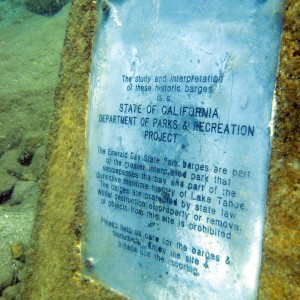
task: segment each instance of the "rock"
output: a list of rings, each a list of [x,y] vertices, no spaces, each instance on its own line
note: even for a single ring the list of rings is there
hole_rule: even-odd
[[[110,8],[109,4],[107,0],[103,0],[101,4],[101,8],[103,12],[107,12]]]
[[[7,256],[3,257],[0,258],[1,271],[0,274],[0,295],[1,293],[1,292],[13,283],[14,274],[14,270],[12,266],[12,264],[9,258],[9,254],[7,258]],[[2,252],[1,255],[3,255]]]
[[[19,283],[17,284],[16,284],[12,286],[7,287],[3,292],[3,300],[5,299],[6,300],[15,300],[18,294],[20,293],[21,287],[20,283]]]
[[[16,182],[10,201],[9,200],[10,205],[15,205],[19,204],[28,199],[31,199],[32,201],[36,201],[39,195],[39,190],[36,182],[34,181],[23,181],[21,180]]]
[[[22,167],[18,162],[19,151],[17,150],[9,150],[1,157],[0,164],[0,168],[5,170],[8,174],[17,178],[21,178],[22,176]]]
[[[33,157],[32,162],[30,166],[31,172],[36,179],[40,179],[41,176],[43,172],[43,167],[45,159],[46,150],[46,146],[40,146],[36,151]]]
[[[25,0],[25,4],[28,9],[33,12],[43,15],[52,15],[58,12],[69,0]]]
[[[24,166],[28,166],[31,164],[35,151],[41,146],[45,143],[45,134],[42,132],[27,132],[23,137],[20,144],[18,149],[19,153],[19,155],[18,160],[20,164]]]
[[[15,278],[16,282],[22,282],[25,278],[27,273],[25,272],[27,272],[25,268],[24,269],[25,263],[20,261],[15,261],[14,264],[15,274]]]
[[[0,204],[10,199],[12,195],[14,186],[17,181],[17,178],[7,173],[6,170],[1,168],[1,165],[0,168]]]
[[[20,242],[16,242],[11,245],[12,255],[15,260],[24,260],[24,251],[23,244]]]
[[[14,178],[15,182],[20,179],[24,180],[28,180],[28,179],[33,177],[33,175],[30,176],[30,170],[26,167],[22,166],[18,161],[19,154],[19,150],[18,149],[16,150],[10,150],[8,151],[1,157],[0,162],[0,170],[4,170],[8,175]]]
[[[6,186],[8,183],[8,178],[10,178],[9,182],[13,182],[13,185],[17,180],[32,181],[36,181],[41,177],[42,171],[46,149],[44,145],[45,141],[45,134],[42,132],[27,132],[23,137],[19,146],[18,149],[10,150],[3,154],[0,160],[0,165],[1,175],[5,175],[6,181],[1,183],[0,181],[0,196],[2,190],[8,190],[2,187],[1,186]],[[8,174],[7,176],[5,172]],[[13,179],[11,178],[16,177]]]

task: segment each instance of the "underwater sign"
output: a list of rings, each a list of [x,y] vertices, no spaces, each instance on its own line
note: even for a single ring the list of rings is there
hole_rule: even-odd
[[[125,1],[112,1],[101,22],[93,55],[88,122],[87,184],[86,207],[87,228],[84,243],[84,257],[90,275],[109,287],[132,299],[224,299],[256,299],[261,255],[270,148],[270,125],[284,3],[279,0],[262,1],[254,0],[143,1],[129,0]]]

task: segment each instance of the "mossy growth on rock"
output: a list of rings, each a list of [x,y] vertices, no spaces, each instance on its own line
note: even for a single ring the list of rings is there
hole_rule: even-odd
[[[33,12],[43,15],[52,15],[58,12],[69,0],[25,0],[25,4],[28,9]]]

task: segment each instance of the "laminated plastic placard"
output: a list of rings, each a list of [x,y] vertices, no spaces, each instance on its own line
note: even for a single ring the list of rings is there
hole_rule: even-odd
[[[284,1],[278,0],[251,0],[145,1],[129,0],[125,1],[110,1],[99,25],[92,63],[87,139],[88,147],[85,215],[86,219],[86,231],[83,239],[84,259],[87,274],[112,289],[132,299],[256,299],[261,257],[272,125],[272,103],[276,77]]]

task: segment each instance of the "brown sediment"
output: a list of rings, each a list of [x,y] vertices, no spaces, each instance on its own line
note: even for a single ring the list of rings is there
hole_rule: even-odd
[[[300,191],[299,187],[300,169],[300,123],[299,113],[300,99],[300,1],[287,0],[280,58],[280,70],[278,75],[276,93],[277,105],[275,133],[272,140],[272,149],[270,165],[268,194],[263,249],[263,254],[259,293],[259,299],[300,299],[300,212],[299,207]]]

